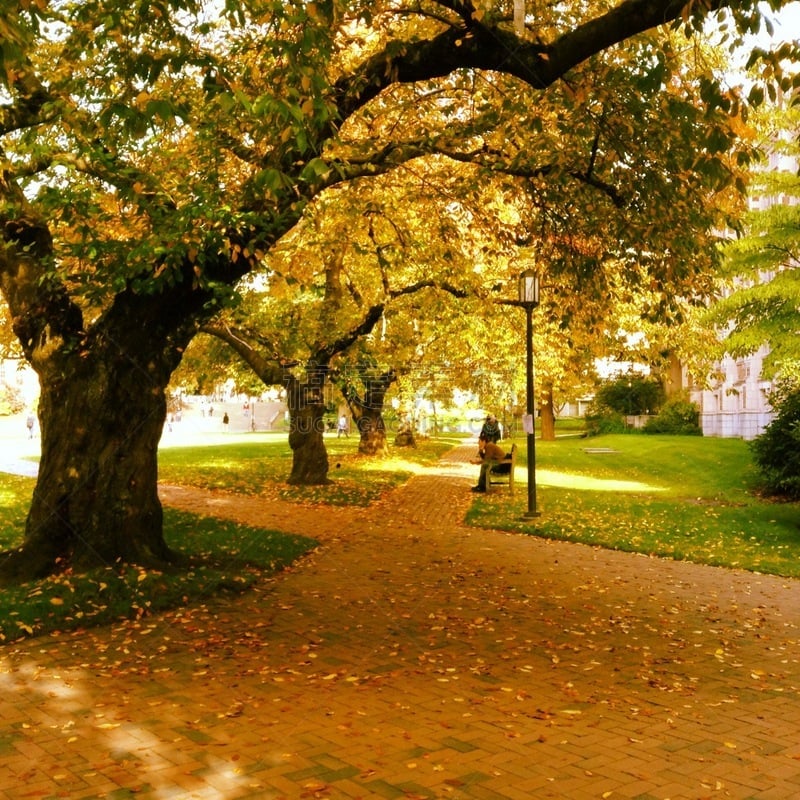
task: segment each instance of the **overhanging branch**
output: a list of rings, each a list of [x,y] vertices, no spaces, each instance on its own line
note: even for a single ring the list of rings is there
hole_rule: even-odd
[[[345,119],[393,83],[410,83],[446,76],[460,69],[492,70],[514,75],[536,89],[544,89],[563,77],[568,71],[592,56],[647,30],[671,23],[693,10],[684,0],[625,0],[601,16],[589,20],[548,43],[527,40],[504,28],[482,23],[473,3],[448,0],[439,4],[456,12],[465,21],[461,28],[449,27],[430,39],[406,43],[402,49],[385,50],[374,55],[355,74],[341,78],[334,87],[341,119]],[[707,14],[722,7],[737,5],[736,0],[710,0],[698,6],[698,13]]]

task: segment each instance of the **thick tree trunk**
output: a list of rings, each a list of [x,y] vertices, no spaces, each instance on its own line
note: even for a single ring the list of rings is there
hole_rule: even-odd
[[[322,384],[319,378],[315,380],[311,369],[312,377],[311,381],[300,381],[290,377],[288,384],[287,398],[290,415],[289,444],[293,452],[292,469],[287,482],[292,485],[322,485],[330,483],[328,476],[329,462],[323,436],[325,407],[323,401]]]
[[[372,456],[385,455],[388,450],[385,423],[382,416],[382,408],[365,407],[359,407],[359,413],[357,419],[357,425],[360,437],[359,442],[359,453]]]
[[[3,562],[2,578],[21,580],[42,576],[67,566],[78,570],[128,561],[146,567],[163,567],[174,560],[163,536],[162,510],[157,491],[157,450],[166,414],[165,386],[179,359],[179,348],[163,345],[168,333],[148,324],[131,308],[125,325],[115,325],[114,335],[95,340],[91,348],[53,355],[39,364],[41,389],[39,415],[42,441],[39,474],[27,520],[23,547]]]
[[[353,385],[345,386],[343,392],[351,410],[359,432],[359,453],[371,456],[384,456],[388,451],[388,446],[385,423],[382,414],[387,391],[397,377],[393,369],[378,375],[367,375],[363,376],[363,398]]]
[[[39,306],[13,295],[14,306],[23,310],[15,317],[15,331],[40,379],[41,460],[22,547],[0,560],[0,580],[19,581],[39,577],[68,568],[79,570],[128,562],[145,567],[165,567],[175,560],[163,537],[161,505],[157,493],[157,450],[166,414],[165,389],[185,347],[195,332],[195,321],[206,315],[206,294],[180,282],[158,296],[123,290],[93,324],[85,327],[79,310],[58,287],[41,289]]]
[[[173,559],[163,537],[162,510],[157,491],[157,450],[166,411],[163,386],[143,386],[141,373],[124,363],[110,369],[74,372],[66,383],[55,387],[43,385],[39,409],[42,438],[42,450],[39,475],[27,521],[23,568],[43,575],[51,570],[56,559],[66,560],[77,569],[114,564],[119,560],[146,566],[162,566]]]

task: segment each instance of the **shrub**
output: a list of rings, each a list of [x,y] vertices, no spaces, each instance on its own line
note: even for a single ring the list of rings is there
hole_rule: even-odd
[[[792,499],[800,499],[800,383],[792,382],[780,386],[770,397],[770,401],[777,412],[775,419],[765,428],[764,432],[750,443],[756,465],[760,471],[765,487],[770,493],[787,496]]]
[[[586,418],[587,432],[591,435],[629,432],[626,416],[638,416],[650,413],[662,404],[664,397],[663,387],[658,380],[635,373],[629,373],[603,382],[599,385]]]
[[[662,384],[657,379],[640,375],[635,373],[629,373],[603,382],[598,388],[592,406],[592,413],[598,413],[607,416],[603,409],[609,409],[623,416],[635,416],[653,413],[658,410],[664,401],[664,392]]]
[[[646,434],[698,435],[702,435],[702,430],[699,423],[699,409],[695,404],[685,399],[675,399],[667,401],[656,416],[648,420],[643,429]]]
[[[603,434],[624,433],[627,429],[625,418],[614,410],[607,407],[599,407],[593,403],[591,412],[587,414],[585,418],[587,435],[593,436]]]

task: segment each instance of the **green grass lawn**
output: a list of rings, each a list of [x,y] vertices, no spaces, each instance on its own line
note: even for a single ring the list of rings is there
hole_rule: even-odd
[[[757,479],[746,443],[740,440],[629,434],[536,443],[537,508],[542,514],[532,522],[522,517],[527,507],[526,446],[520,443],[515,497],[510,502],[505,488],[475,500],[467,521],[477,526],[529,532],[544,537],[585,543],[604,547],[794,577],[800,575],[800,509],[797,504],[767,501],[756,496]],[[586,452],[599,449],[613,452]]]
[[[384,492],[403,483],[421,467],[433,464],[447,451],[462,440],[457,435],[419,440],[417,448],[391,448],[389,457],[378,459],[368,458],[357,454],[358,440],[356,436],[344,438],[326,437],[325,444],[328,455],[330,484],[323,486],[301,487],[289,486],[284,482],[291,471],[292,455],[286,434],[256,433],[217,438],[212,445],[196,446],[185,444],[162,449],[159,455],[159,481],[282,499],[294,502],[368,506]]]
[[[315,547],[317,543],[312,539],[195,515],[166,508],[164,512],[165,538],[170,547],[186,556],[186,564],[168,572],[148,571],[128,566],[99,569],[86,574],[76,575],[69,572],[46,579],[15,586],[4,586],[0,592],[0,644],[28,636],[106,624],[122,619],[144,616],[160,610],[196,604],[223,592],[242,592],[259,580],[282,569]],[[4,475],[0,495],[0,551],[20,545],[24,532],[24,522],[34,485],[34,479]]]

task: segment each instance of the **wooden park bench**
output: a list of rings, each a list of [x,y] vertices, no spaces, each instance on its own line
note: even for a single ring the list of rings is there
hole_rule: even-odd
[[[514,478],[517,450],[517,444],[512,444],[510,454],[503,459],[494,462],[487,475],[487,488],[496,485],[508,484],[510,493],[513,494],[514,488]]]

